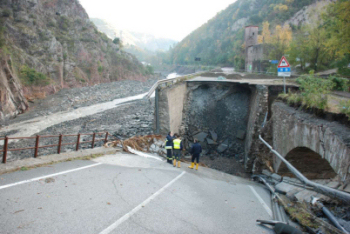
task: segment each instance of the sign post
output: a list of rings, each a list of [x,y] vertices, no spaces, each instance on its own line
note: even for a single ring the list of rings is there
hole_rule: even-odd
[[[284,93],[286,93],[286,90],[285,77],[289,77],[291,76],[291,72],[290,65],[284,56],[283,55],[279,63],[278,64],[278,77],[283,76],[284,86]]]

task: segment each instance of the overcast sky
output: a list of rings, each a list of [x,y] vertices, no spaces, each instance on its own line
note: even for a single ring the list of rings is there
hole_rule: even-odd
[[[90,18],[99,18],[104,19],[112,23],[119,29],[127,29],[131,31],[150,33],[158,37],[168,38],[180,41],[193,31],[205,23],[219,12],[237,0],[211,0],[207,1],[203,0],[174,0],[170,1],[166,0],[80,0],[80,2],[86,10]]]

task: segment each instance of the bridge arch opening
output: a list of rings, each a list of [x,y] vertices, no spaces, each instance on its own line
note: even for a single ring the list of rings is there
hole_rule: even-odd
[[[328,179],[333,178],[337,175],[327,160],[322,158],[321,155],[306,147],[296,147],[287,154],[285,158],[290,163],[306,177],[309,179]],[[277,173],[283,176],[295,177],[288,169],[284,163],[282,163]]]

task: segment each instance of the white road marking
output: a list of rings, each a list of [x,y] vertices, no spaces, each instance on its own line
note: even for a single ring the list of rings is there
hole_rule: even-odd
[[[0,185],[0,190],[3,189],[19,185],[36,181],[47,178],[56,176],[73,172],[89,168],[103,164],[101,163],[97,163],[95,164],[94,164],[78,168],[70,170],[64,171],[57,173],[44,176],[31,179],[18,182],[1,186]]]
[[[167,184],[151,196],[133,209],[108,227],[99,234],[107,234],[113,231],[114,230],[121,224],[125,221],[127,220],[133,215],[141,209],[152,200],[158,196],[160,194],[167,188],[170,186],[179,179],[186,173],[184,170],[183,172]]]
[[[248,187],[250,188],[253,193],[257,198],[267,212],[272,218],[273,215],[271,209],[269,207],[264,201],[258,194],[256,191],[253,187],[249,185]]]

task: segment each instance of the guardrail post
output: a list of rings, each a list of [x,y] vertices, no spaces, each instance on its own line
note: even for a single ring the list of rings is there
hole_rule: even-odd
[[[6,163],[7,156],[8,144],[8,137],[6,136],[4,140],[4,145],[3,150],[4,150],[3,154],[3,158],[2,162],[5,163]]]
[[[35,151],[34,154],[34,158],[37,158],[38,152],[39,143],[40,137],[38,134],[36,137]]]
[[[95,142],[96,133],[93,133],[92,139],[92,143],[91,147],[93,150]]]
[[[80,139],[80,134],[78,134],[77,139],[76,147],[76,151],[80,150],[79,149]]]
[[[105,138],[104,143],[107,143],[108,139],[108,134],[110,133],[106,132],[106,134]]]
[[[61,133],[59,136],[59,140],[57,152],[59,155],[61,151],[62,140],[62,136],[63,137]]]

